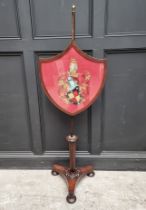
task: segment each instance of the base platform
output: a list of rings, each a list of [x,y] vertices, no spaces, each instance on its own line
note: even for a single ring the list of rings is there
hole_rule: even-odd
[[[54,164],[52,170],[52,175],[56,176],[59,175],[63,176],[66,182],[67,182],[68,190],[68,194],[66,198],[67,202],[72,204],[76,202],[75,189],[76,185],[81,178],[86,175],[90,177],[93,177],[95,174],[91,165],[89,165],[72,170],[69,168],[62,165],[56,164]]]

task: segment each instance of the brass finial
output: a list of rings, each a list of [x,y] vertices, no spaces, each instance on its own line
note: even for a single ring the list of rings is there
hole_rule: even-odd
[[[72,12],[75,13],[76,11],[76,5],[74,3],[72,6]]]

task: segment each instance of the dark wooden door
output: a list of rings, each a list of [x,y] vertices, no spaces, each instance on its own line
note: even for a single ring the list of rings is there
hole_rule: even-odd
[[[77,154],[79,165],[87,163],[91,163],[95,165],[96,169],[146,169],[146,49],[146,0],[79,0],[77,3],[77,42],[80,47],[88,53],[97,58],[106,58],[108,63],[108,71],[106,83],[104,90],[92,107],[75,118],[76,130],[76,134],[80,137]],[[70,40],[71,24],[71,0],[0,0],[0,168],[49,168],[53,162],[66,162],[68,154],[68,145],[63,138],[68,134],[69,126],[68,128],[69,117],[55,108],[48,100],[41,89],[38,74],[38,61],[39,57],[49,57],[54,55],[61,51],[66,47]]]

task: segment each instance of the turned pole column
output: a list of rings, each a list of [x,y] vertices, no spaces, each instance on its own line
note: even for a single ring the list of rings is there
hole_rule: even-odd
[[[66,138],[66,139],[69,144],[69,165],[70,171],[74,172],[76,169],[76,143],[78,139],[78,138],[77,136],[72,134],[73,135],[68,135]]]

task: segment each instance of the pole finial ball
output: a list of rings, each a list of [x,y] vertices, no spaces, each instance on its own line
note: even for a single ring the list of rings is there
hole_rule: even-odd
[[[76,8],[76,5],[73,4],[72,7],[72,12],[75,12]]]

